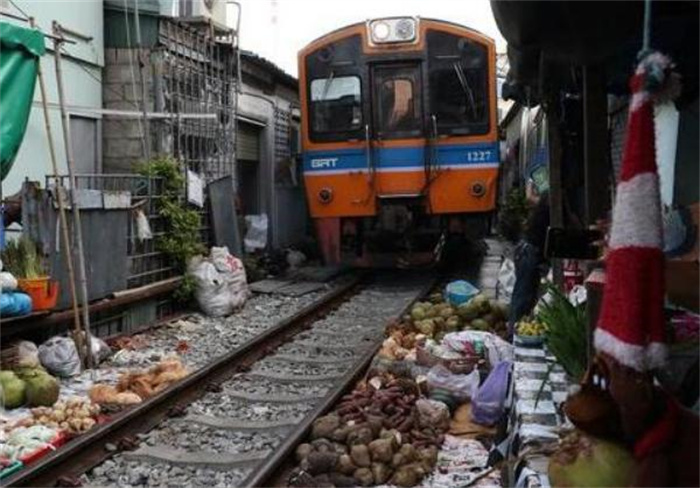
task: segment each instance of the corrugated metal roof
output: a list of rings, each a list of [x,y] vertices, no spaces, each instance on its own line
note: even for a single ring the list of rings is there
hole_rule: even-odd
[[[254,53],[254,52],[246,50],[241,50],[240,56],[241,54],[242,61],[251,63],[270,71],[277,78],[284,83],[295,89],[298,87],[298,79],[286,72],[271,61]]]

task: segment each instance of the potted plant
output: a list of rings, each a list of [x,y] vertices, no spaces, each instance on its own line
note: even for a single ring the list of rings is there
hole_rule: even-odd
[[[32,310],[37,311],[54,309],[58,296],[58,283],[51,280],[47,272],[46,260],[39,250],[35,242],[26,235],[18,239],[8,241],[2,253],[3,268],[14,275],[18,282],[18,288],[31,297],[32,301]]]

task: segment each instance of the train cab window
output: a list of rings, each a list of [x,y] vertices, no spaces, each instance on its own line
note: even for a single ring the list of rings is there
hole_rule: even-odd
[[[310,88],[310,110],[312,130],[316,134],[332,133],[345,133],[355,131],[362,127],[361,85],[359,76],[341,76],[335,77],[331,74],[328,78],[323,78],[312,80]]]
[[[375,87],[376,93],[375,116],[378,133],[386,137],[399,137],[415,135],[421,133],[422,120],[419,87],[419,72],[418,67],[376,67],[375,72]]]
[[[486,47],[479,43],[440,32],[430,32],[428,36],[429,56],[429,73],[431,114],[436,116],[439,134],[482,134],[488,132],[489,116],[488,56]]]

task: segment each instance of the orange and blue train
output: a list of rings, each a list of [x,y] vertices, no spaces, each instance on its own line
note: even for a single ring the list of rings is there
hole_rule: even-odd
[[[480,32],[449,22],[411,17],[396,17],[371,20],[338,29],[310,43],[298,54],[302,122],[301,127],[304,181],[307,200],[325,262],[375,267],[427,261],[440,254],[446,241],[456,236],[471,237],[484,232],[496,203],[499,157],[498,133],[496,117],[496,61],[494,41]]]

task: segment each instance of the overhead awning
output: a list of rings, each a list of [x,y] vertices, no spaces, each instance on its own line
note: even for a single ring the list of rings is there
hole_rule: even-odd
[[[2,181],[11,169],[24,137],[31,108],[36,80],[39,58],[45,53],[44,35],[38,30],[24,28],[4,22],[0,22],[0,177]]]
[[[492,11],[500,31],[508,43],[508,55],[511,68],[504,89],[504,96],[526,103],[522,97],[526,91],[535,92],[543,85],[556,85],[561,87],[573,82],[571,67],[595,64],[605,65],[610,93],[625,92],[630,73],[636,63],[636,56],[641,47],[643,34],[644,2],[616,1],[597,2],[536,0],[530,1],[491,0]],[[698,82],[698,17],[700,10],[698,1],[652,1],[651,47],[671,56],[684,80],[683,99],[688,100],[697,96]]]

